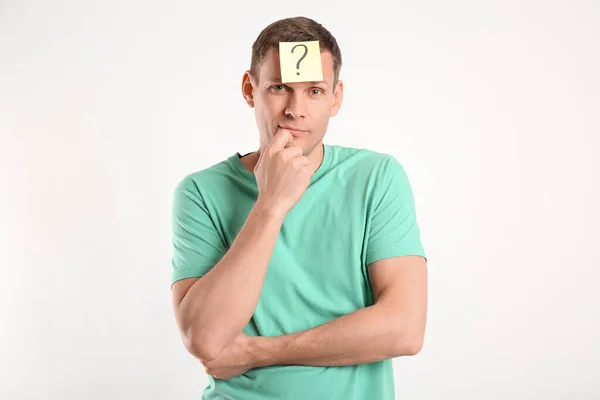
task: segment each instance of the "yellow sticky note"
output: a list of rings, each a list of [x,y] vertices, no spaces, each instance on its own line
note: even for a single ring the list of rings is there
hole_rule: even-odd
[[[282,83],[293,82],[320,81],[323,79],[319,41],[307,41],[303,42],[279,42],[279,52]]]

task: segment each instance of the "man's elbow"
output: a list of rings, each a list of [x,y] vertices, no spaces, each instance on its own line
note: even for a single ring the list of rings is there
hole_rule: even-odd
[[[214,360],[220,352],[216,346],[212,346],[209,342],[203,339],[197,338],[189,338],[185,337],[184,340],[184,344],[187,351],[202,362],[206,362]]]
[[[407,354],[405,355],[412,356],[417,355],[421,350],[423,346],[424,341],[421,337],[420,340],[415,340],[411,341],[409,347],[408,345],[406,350]]]
[[[401,341],[396,350],[397,356],[412,356],[416,355],[420,352],[422,348],[424,343],[424,339],[423,335],[417,335],[409,337],[404,337]]]

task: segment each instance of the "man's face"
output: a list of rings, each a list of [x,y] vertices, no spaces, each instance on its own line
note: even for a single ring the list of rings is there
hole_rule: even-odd
[[[343,86],[341,81],[337,82],[336,92],[333,89],[334,71],[331,53],[327,51],[321,52],[321,59],[323,71],[323,82],[307,82],[281,83],[279,56],[277,49],[270,49],[259,70],[259,77],[258,81],[247,71],[245,75],[242,87],[244,95],[249,105],[255,107],[255,117],[260,136],[260,151],[264,149],[280,129],[287,128],[292,133],[293,139],[291,144],[301,146],[305,156],[311,153],[314,148],[321,144],[329,122],[329,118],[336,115],[341,105]]]

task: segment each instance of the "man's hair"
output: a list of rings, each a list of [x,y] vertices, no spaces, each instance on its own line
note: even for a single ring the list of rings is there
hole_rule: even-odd
[[[342,58],[340,49],[334,36],[323,26],[310,18],[298,16],[300,17],[288,18],[282,19],[272,23],[262,30],[252,46],[252,56],[250,70],[258,83],[259,77],[259,71],[269,49],[273,48],[279,51],[279,42],[319,41],[320,51],[322,52],[328,50],[332,56],[334,72],[334,76],[333,89],[335,89],[342,64]]]

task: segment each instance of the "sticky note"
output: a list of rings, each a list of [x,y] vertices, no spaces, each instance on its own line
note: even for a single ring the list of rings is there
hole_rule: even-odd
[[[279,42],[279,52],[282,83],[293,82],[322,81],[323,79],[319,41],[306,41],[302,42]]]

